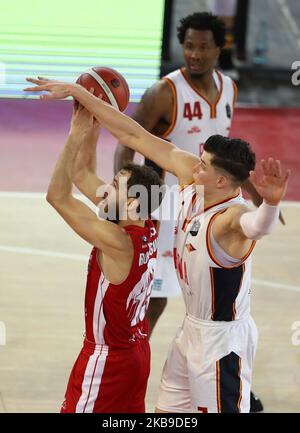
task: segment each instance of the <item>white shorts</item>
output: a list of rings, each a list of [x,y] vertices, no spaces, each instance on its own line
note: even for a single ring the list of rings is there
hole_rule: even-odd
[[[172,344],[162,374],[157,404],[157,408],[168,412],[187,413],[195,412],[230,413],[249,412],[250,406],[250,398],[251,382],[254,359],[257,343],[257,331],[255,323],[251,317],[243,321],[227,322],[202,322],[187,315]]]

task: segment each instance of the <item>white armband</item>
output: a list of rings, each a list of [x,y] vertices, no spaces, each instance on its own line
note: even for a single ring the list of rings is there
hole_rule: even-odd
[[[255,211],[247,212],[242,215],[240,219],[240,224],[244,233],[248,239],[257,240],[261,239],[264,236],[271,233],[275,228],[278,222],[280,210],[279,211],[279,206],[273,206],[266,204],[264,201]]]

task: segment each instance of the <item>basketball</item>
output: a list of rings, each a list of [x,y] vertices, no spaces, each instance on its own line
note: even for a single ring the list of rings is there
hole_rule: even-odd
[[[106,67],[94,67],[89,69],[79,76],[76,82],[88,90],[92,88],[94,89],[94,95],[97,97],[102,94],[102,99],[117,109],[123,112],[128,107],[130,93],[128,85],[124,77],[114,69]]]

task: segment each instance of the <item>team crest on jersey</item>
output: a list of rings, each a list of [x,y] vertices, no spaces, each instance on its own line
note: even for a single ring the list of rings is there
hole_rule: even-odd
[[[151,227],[150,230],[150,237],[151,237],[155,236],[157,232],[155,227]]]
[[[232,115],[232,113],[230,105],[227,103],[226,106],[226,114],[229,119],[231,119]]]
[[[191,226],[190,232],[191,236],[197,236],[198,233],[200,228],[200,223],[199,221],[195,221],[193,224],[192,228]]]

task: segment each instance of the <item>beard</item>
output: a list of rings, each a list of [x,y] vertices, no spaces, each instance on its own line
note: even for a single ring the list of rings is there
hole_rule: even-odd
[[[199,72],[193,72],[189,71],[189,73],[190,77],[195,79],[199,78],[198,79],[202,77],[205,73]]]

